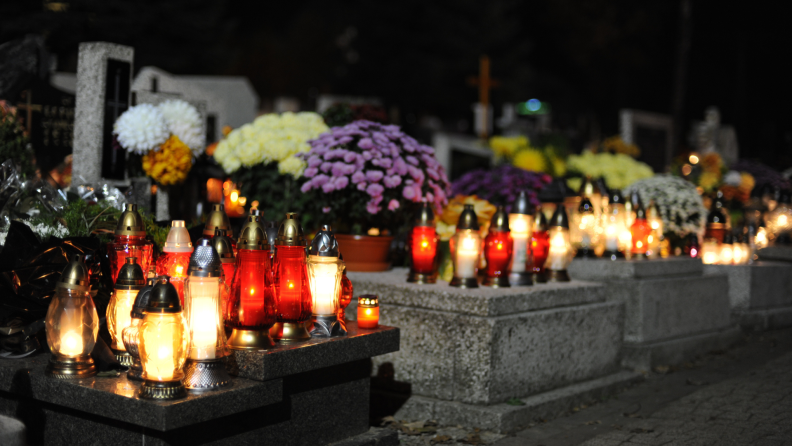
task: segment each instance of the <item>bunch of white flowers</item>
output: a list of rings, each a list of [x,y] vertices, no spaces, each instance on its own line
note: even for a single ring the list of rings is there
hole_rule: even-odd
[[[200,155],[205,148],[205,133],[203,123],[200,115],[197,109],[186,101],[179,99],[171,99],[161,103],[158,107],[164,118],[170,132],[175,135],[185,144],[189,147],[195,156]]]
[[[707,210],[704,205],[701,197],[693,184],[681,178],[667,174],[663,174],[635,182],[623,192],[626,196],[636,190],[644,204],[648,204],[651,200],[657,205],[666,232],[673,232],[682,237],[688,234],[702,232],[706,222]]]
[[[205,134],[202,119],[197,109],[186,101],[178,99],[171,99],[163,102],[157,106],[150,104],[139,104],[128,109],[115,121],[113,133],[117,135],[118,143],[128,151],[140,154],[145,154],[152,150],[158,150],[163,143],[173,134],[189,147],[195,156],[200,155],[205,148]]]
[[[307,141],[314,139],[329,129],[319,114],[311,112],[287,113],[280,114],[269,114],[258,117],[253,123],[247,124],[233,131],[217,145],[214,155],[215,160],[230,174],[242,167],[249,167],[277,162],[280,174],[290,174],[296,178],[301,176],[306,163],[293,155],[306,152],[311,148]]]

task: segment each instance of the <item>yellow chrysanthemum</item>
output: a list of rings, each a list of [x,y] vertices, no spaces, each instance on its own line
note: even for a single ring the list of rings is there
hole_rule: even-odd
[[[527,137],[523,136],[509,137],[499,136],[495,136],[490,139],[489,144],[491,149],[499,156],[506,157],[511,157],[520,150],[529,147],[529,141]]]
[[[712,172],[704,171],[701,175],[699,179],[699,185],[703,190],[708,192],[712,190],[719,185],[720,181],[720,175],[716,173]]]
[[[480,227],[489,223],[497,208],[488,201],[483,199],[479,199],[476,195],[465,196],[461,195],[457,195],[448,202],[441,215],[441,220],[449,225],[456,225],[463,210],[465,204],[472,204],[474,208]]]
[[[755,186],[755,181],[754,177],[750,174],[746,172],[741,172],[741,179],[739,187],[740,191],[747,191],[749,194]]]
[[[605,139],[602,144],[602,147],[605,152],[628,155],[637,158],[640,154],[640,149],[635,145],[626,143],[620,136],[616,135]]]
[[[654,176],[654,172],[647,164],[637,161],[628,155],[604,153],[595,154],[588,150],[579,155],[571,155],[566,162],[569,170],[594,178],[603,177],[608,188],[624,189],[636,181]]]
[[[537,172],[547,172],[547,162],[545,156],[541,151],[533,149],[525,149],[527,150],[522,150],[515,155],[513,162],[514,166],[518,167],[525,170]]]
[[[192,153],[189,147],[185,144],[176,136],[172,135],[166,142],[162,144],[158,150],[149,151],[142,159],[143,168],[147,175],[161,185],[172,185],[182,183],[186,178],[192,166]]]
[[[302,159],[292,156],[278,163],[278,167],[279,173],[284,175],[289,174],[298,179],[302,174],[307,164]]]

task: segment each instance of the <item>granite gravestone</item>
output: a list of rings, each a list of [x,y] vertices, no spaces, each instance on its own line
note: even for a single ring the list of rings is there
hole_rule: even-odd
[[[435,132],[432,137],[432,145],[435,149],[438,161],[449,174],[449,179],[452,181],[457,179],[464,174],[472,170],[483,168],[492,165],[493,159],[493,152],[487,145],[476,138],[463,135]]]
[[[37,164],[42,172],[48,172],[62,162],[66,156],[72,153],[75,107],[75,95],[59,90],[36,78],[27,88],[20,93],[17,103],[18,115],[25,130],[28,135],[36,156]]]
[[[641,154],[638,159],[652,167],[655,172],[664,172],[671,161],[673,154],[673,120],[670,116],[638,110],[622,109],[620,113],[620,136],[626,143],[637,145],[641,150]]]

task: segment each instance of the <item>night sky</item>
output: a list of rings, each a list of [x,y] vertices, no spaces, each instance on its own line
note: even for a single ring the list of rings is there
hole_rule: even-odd
[[[494,75],[502,85],[491,94],[497,111],[503,102],[519,102],[535,97],[552,104],[554,123],[560,131],[578,135],[572,148],[579,151],[590,135],[608,136],[618,132],[618,110],[624,107],[671,114],[679,37],[680,1],[591,0],[491,1],[458,0],[381,2],[347,1],[266,2],[246,0],[87,0],[65,1],[66,11],[52,12],[39,1],[17,0],[0,2],[0,43],[32,33],[45,35],[49,51],[57,55],[58,71],[76,71],[77,46],[80,41],[101,40],[136,46],[135,67],[154,65],[177,74],[247,75],[265,102],[279,96],[299,97],[304,108],[311,109],[319,93],[379,96],[388,107],[396,106],[408,130],[424,116],[438,116],[449,130],[471,117],[470,104],[477,100],[477,90],[465,84],[467,76],[477,75],[479,55],[489,54]],[[691,34],[683,112],[685,132],[693,119],[701,119],[707,105],[719,106],[723,123],[735,125],[742,157],[761,160],[778,168],[792,167],[792,135],[789,85],[792,69],[786,59],[792,34],[783,11],[746,3],[692,0]]]

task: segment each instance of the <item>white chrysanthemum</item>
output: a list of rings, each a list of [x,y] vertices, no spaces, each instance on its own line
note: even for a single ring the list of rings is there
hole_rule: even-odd
[[[302,174],[306,166],[306,162],[296,157],[292,156],[278,163],[278,170],[281,175],[290,174],[295,178],[299,178]]]
[[[163,115],[158,108],[150,104],[141,104],[130,108],[119,117],[114,124],[113,133],[117,135],[119,144],[126,150],[140,154],[144,154],[153,149],[157,148],[169,138],[170,134]]]
[[[161,103],[158,107],[164,117],[169,130],[173,134],[189,147],[196,156],[201,154],[205,148],[205,134],[201,117],[197,109],[186,101],[179,99],[171,99]]]

